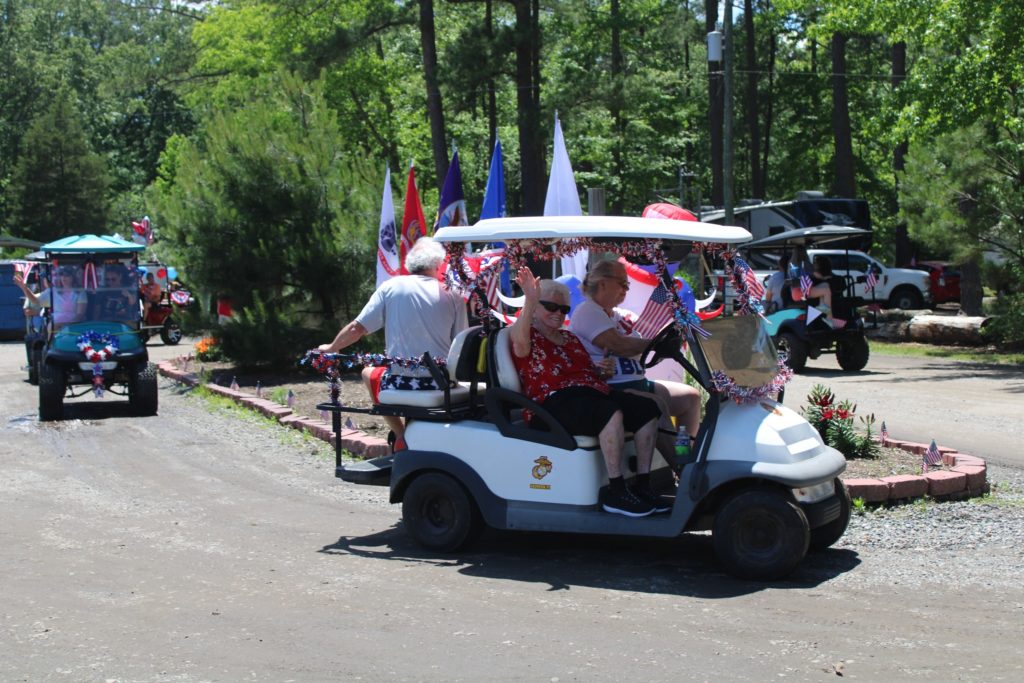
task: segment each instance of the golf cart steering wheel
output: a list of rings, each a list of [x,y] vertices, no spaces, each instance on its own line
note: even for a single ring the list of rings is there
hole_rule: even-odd
[[[640,357],[642,364],[645,369],[651,368],[664,359],[669,358],[678,360],[682,343],[682,336],[675,322],[669,322],[650,341]]]

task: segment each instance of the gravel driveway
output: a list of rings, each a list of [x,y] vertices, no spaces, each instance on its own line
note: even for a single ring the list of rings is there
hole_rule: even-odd
[[[322,445],[245,413],[218,410],[161,379],[160,416],[133,419],[120,399],[76,399],[65,422],[41,425],[35,418],[35,390],[22,380],[17,345],[0,345],[0,425],[0,573],[0,680],[135,681],[342,680],[478,680],[817,681],[842,677],[857,680],[1019,680],[1024,673],[1018,638],[1024,618],[1024,589],[1019,578],[1024,546],[1024,483],[1019,469],[993,466],[988,479],[1000,486],[990,501],[916,505],[857,516],[837,548],[809,557],[790,580],[770,584],[736,581],[719,572],[705,534],[665,541],[536,534],[487,533],[477,547],[454,556],[425,553],[409,543],[383,489],[353,487],[334,480],[331,456]]]

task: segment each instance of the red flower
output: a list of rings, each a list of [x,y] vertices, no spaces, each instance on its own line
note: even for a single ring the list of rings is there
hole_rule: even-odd
[[[830,420],[833,418],[834,412],[833,410],[829,409],[822,412],[822,419],[825,420]]]

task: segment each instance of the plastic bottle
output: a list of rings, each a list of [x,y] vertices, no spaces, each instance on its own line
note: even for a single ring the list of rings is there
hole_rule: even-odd
[[[689,456],[691,451],[690,438],[684,429],[678,429],[675,441],[674,448],[675,454],[677,458],[684,458]]]

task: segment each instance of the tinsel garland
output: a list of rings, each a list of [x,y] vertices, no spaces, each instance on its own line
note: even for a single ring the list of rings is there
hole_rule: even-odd
[[[725,251],[720,254],[725,264],[725,273],[737,294],[737,301],[740,307],[738,311],[741,315],[764,315],[764,309],[761,297],[751,292],[746,279],[746,273],[753,270],[744,260],[733,251]]]
[[[778,370],[772,380],[758,387],[739,387],[734,380],[721,371],[714,371],[711,375],[711,385],[717,393],[725,395],[736,403],[742,405],[762,400],[778,393],[793,376],[793,372],[786,364],[786,354],[780,354],[778,358]]]
[[[106,333],[100,333],[90,330],[80,335],[76,341],[79,350],[85,355],[86,359],[94,364],[92,368],[93,377],[92,381],[94,393],[97,398],[102,397],[104,390],[103,370],[101,363],[117,353],[119,346],[116,336]],[[103,347],[97,350],[99,346]]]
[[[389,357],[382,354],[371,354],[357,353],[351,354],[327,353],[316,350],[309,350],[299,362],[302,365],[308,365],[325,376],[329,386],[330,402],[335,405],[339,404],[340,390],[339,382],[342,369],[351,369],[357,367],[399,367],[415,370],[428,367],[423,361],[422,357],[413,359],[398,357]],[[440,368],[446,367],[446,359],[434,358],[434,363]]]

